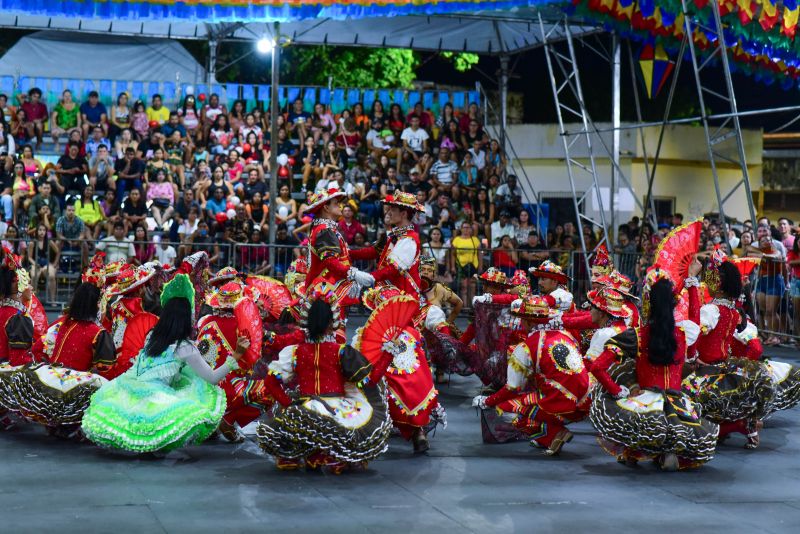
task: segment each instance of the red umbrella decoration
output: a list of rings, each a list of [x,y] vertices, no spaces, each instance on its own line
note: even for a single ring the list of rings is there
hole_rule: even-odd
[[[374,365],[379,361],[385,342],[393,340],[411,321],[414,316],[419,310],[419,302],[406,295],[398,295],[380,303],[371,314],[364,326],[360,338],[359,351]]]
[[[675,285],[675,292],[678,293],[682,289],[684,281],[688,274],[688,268],[700,248],[700,236],[702,229],[702,221],[698,220],[675,228],[659,243],[654,256],[654,265],[662,268],[670,274]]]
[[[256,304],[263,314],[265,314],[267,319],[271,318],[277,321],[284,309],[288,308],[292,301],[292,297],[288,288],[281,282],[269,276],[247,276],[246,285],[257,290],[259,295]]]
[[[240,301],[234,309],[234,314],[237,320],[239,335],[243,335],[249,338],[250,342],[250,346],[239,362],[240,368],[244,370],[250,370],[261,356],[261,347],[263,338],[262,321],[258,307],[251,298],[245,298]]]

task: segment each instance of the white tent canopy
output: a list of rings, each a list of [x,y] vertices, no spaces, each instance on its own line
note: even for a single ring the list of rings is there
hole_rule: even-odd
[[[404,16],[338,20],[323,18],[281,23],[281,33],[291,38],[294,43],[312,45],[323,44],[355,46],[412,48],[416,50],[470,52],[485,54],[515,53],[542,45],[537,11],[534,7],[507,11],[470,13],[462,15]],[[56,29],[94,33],[147,37],[201,40],[255,40],[265,35],[270,36],[272,25],[268,23],[231,23],[209,24],[201,22],[188,22],[112,20],[53,17],[5,12],[0,14],[0,27],[13,27],[23,29]],[[574,36],[601,31],[597,26],[576,22],[571,28]],[[563,16],[560,10],[540,9],[545,20]],[[553,34],[551,39],[559,38],[560,34]],[[544,26],[548,29],[552,26],[546,22]]]
[[[182,81],[193,83],[206,80],[206,71],[179,42],[168,39],[100,34],[90,34],[66,31],[41,31],[21,38],[0,60],[0,76],[16,76],[20,74],[30,77],[97,79],[114,80],[175,80],[177,75]]]

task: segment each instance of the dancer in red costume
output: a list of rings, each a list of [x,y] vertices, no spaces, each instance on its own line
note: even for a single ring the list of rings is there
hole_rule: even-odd
[[[719,427],[701,416],[699,408],[686,393],[680,391],[683,369],[689,346],[696,342],[700,327],[689,320],[676,323],[674,315],[675,300],[673,283],[668,273],[660,268],[653,268],[648,272],[644,289],[647,313],[645,327],[631,328],[607,341],[603,352],[587,365],[606,393],[595,394],[592,404],[591,421],[600,434],[599,441],[604,449],[616,456],[619,462],[632,466],[643,459],[655,459],[664,470],[674,471],[680,468],[696,467],[710,460],[714,455]],[[619,306],[620,302],[612,300],[607,303],[593,301],[594,310],[602,310],[607,305]],[[693,277],[700,272],[702,266],[695,260],[688,270]]]
[[[485,304],[489,303],[501,305],[507,308],[517,297],[509,293],[511,287],[508,281],[505,273],[491,266],[483,273],[478,278],[484,291],[482,295],[474,296],[472,302],[473,308],[476,312],[480,309],[479,304]],[[460,338],[461,342],[467,344],[472,343],[476,336],[476,320],[472,321]],[[487,328],[492,328],[492,321],[487,321]],[[510,316],[506,313],[506,317],[510,320]]]
[[[19,258],[3,246],[0,262],[0,310],[0,429],[11,429],[15,423],[8,413],[18,409],[13,388],[13,377],[21,366],[31,361],[31,346],[33,341],[34,327],[32,319],[27,315],[27,306],[31,298],[32,292],[29,273],[21,266]]]
[[[101,375],[109,369],[115,360],[115,350],[109,333],[98,324],[100,291],[95,283],[83,282],[75,291],[66,313],[49,328],[47,334],[36,341],[33,347],[33,352],[38,362],[25,367],[14,376],[14,388],[20,413],[28,419],[47,426],[50,434],[65,438],[80,437],[79,428],[84,412],[89,407],[91,395],[107,382]],[[102,273],[103,265],[98,265],[83,274],[84,280],[91,279],[102,284],[102,278],[94,278],[95,274]],[[52,344],[44,342],[52,336]]]
[[[565,287],[570,279],[563,271],[559,265],[547,260],[538,266],[529,270],[538,281],[538,288],[540,293],[545,299],[550,307],[558,310],[562,312],[570,312],[575,310],[574,299],[573,295]]]
[[[351,265],[351,253],[345,240],[338,229],[338,221],[341,217],[342,203],[346,196],[344,192],[337,189],[328,189],[309,196],[306,212],[314,216],[309,241],[307,265],[308,269],[306,287],[312,287],[323,281],[336,286],[336,292],[340,299],[341,312],[345,313],[343,307],[359,302],[361,289],[372,286],[374,282],[373,276],[356,268]]]
[[[494,408],[510,417],[513,426],[530,436],[532,445],[544,448],[547,456],[558,455],[564,444],[570,442],[573,436],[566,427],[568,423],[578,421],[586,417],[589,409],[589,377],[575,339],[567,332],[550,330],[547,323],[557,314],[540,295],[530,295],[512,302],[511,311],[531,332],[525,341],[509,349],[507,374],[508,380],[504,387],[489,397],[479,396],[473,399],[473,405],[482,409]]]
[[[109,306],[109,313],[111,321],[111,333],[118,356],[121,354],[123,340],[128,323],[139,314],[148,313],[144,311],[142,303],[142,296],[145,284],[155,276],[156,271],[145,265],[138,267],[130,267],[119,272],[114,283],[106,292],[109,298],[120,297]]]
[[[243,299],[252,299],[241,282],[227,282],[207,297],[207,304],[212,308],[212,313],[201,318],[198,322],[198,334],[197,343],[198,349],[208,364],[218,366],[234,353],[237,340],[246,331],[261,331],[260,317],[251,317],[250,320],[260,323],[255,325],[243,324],[235,312],[236,307],[243,305]],[[227,402],[226,410],[219,428],[223,436],[231,442],[241,442],[244,438],[237,426],[242,428],[256,419],[274,404],[274,399],[270,396],[264,381],[255,379],[251,376],[251,370],[260,355],[260,346],[253,350],[249,350],[238,362],[238,369],[229,373],[219,385],[225,391]]]
[[[765,365],[761,362],[731,357],[731,351],[737,326],[742,321],[736,305],[742,291],[741,277],[737,267],[718,249],[712,256],[705,270],[705,280],[713,300],[700,308],[690,305],[689,317],[701,326],[701,334],[697,344],[697,369],[686,380],[686,387],[696,394],[696,398],[703,408],[703,414],[720,424],[720,439],[724,440],[733,432],[743,433],[747,437],[746,448],[755,449],[759,444],[758,430],[761,426],[761,419],[767,415],[775,394],[774,384]],[[691,285],[700,286],[695,280]]]
[[[304,337],[300,342],[282,349],[279,359],[269,364],[268,387],[280,405],[273,416],[259,424],[257,432],[259,444],[265,451],[275,456],[277,467],[282,470],[298,469],[302,463],[311,470],[322,467],[337,475],[349,467],[364,466],[386,450],[391,428],[382,388],[369,378],[373,368],[367,359],[353,347],[338,342],[335,331],[342,327],[334,285],[323,283],[310,288],[301,313]],[[291,395],[284,387],[296,380],[297,392]]]
[[[379,383],[383,377],[386,382],[387,401],[392,421],[404,439],[411,440],[415,454],[425,453],[430,447],[426,430],[429,426],[441,423],[446,428],[446,415],[444,409],[438,402],[438,392],[435,387],[432,374],[424,350],[422,336],[409,320],[405,326],[398,324],[392,324],[392,332],[396,332],[375,354],[364,352],[373,364],[373,369],[369,379],[373,383]],[[364,293],[363,302],[373,313],[364,326],[358,330],[353,345],[357,350],[361,350],[363,333],[374,327],[377,311],[382,303],[387,307],[393,298],[401,298],[414,303],[414,299],[392,286],[388,285],[381,288],[376,287]]]

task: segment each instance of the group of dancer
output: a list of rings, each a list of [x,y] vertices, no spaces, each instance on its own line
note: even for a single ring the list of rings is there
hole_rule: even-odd
[[[479,276],[486,293],[473,299],[474,320],[462,333],[454,324],[463,303],[449,288],[435,281],[435,261],[421,254],[420,239],[411,221],[423,209],[413,195],[399,192],[384,199],[385,240],[351,251],[337,228],[345,194],[334,188],[311,195],[307,212],[314,216],[306,257],[295,260],[283,282],[260,276],[244,276],[229,266],[212,275],[205,252],[187,257],[180,266],[105,264],[101,253],[94,257],[63,316],[47,325],[26,273],[10,250],[3,250],[0,274],[0,429],[37,423],[59,438],[89,441],[113,451],[160,454],[211,438],[239,442],[245,439],[241,429],[256,421],[256,440],[282,470],[323,469],[336,474],[365,465],[385,452],[393,432],[410,442],[415,454],[429,450],[429,431],[447,421],[436,387],[450,374],[477,375],[484,387],[475,399],[486,443],[526,439],[552,457],[574,438],[567,426],[588,417],[602,447],[628,466],[650,458],[667,471],[697,466],[712,459],[718,443],[736,431],[745,435],[747,448],[757,448],[762,421],[776,410],[789,408],[800,400],[800,370],[764,358],[755,328],[747,316],[739,264],[716,251],[703,265],[690,250],[684,273],[673,265],[656,265],[648,271],[639,303],[630,280],[616,270],[604,247],[594,255],[586,307],[578,309],[566,286],[570,279],[556,264],[546,261],[528,273],[517,271],[513,277],[491,268]],[[346,326],[350,307],[363,304],[371,314],[349,341]],[[376,270],[367,273],[353,266],[356,260],[376,260]]]

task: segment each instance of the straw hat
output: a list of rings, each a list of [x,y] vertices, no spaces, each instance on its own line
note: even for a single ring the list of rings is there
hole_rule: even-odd
[[[537,267],[528,269],[536,278],[546,278],[555,280],[560,284],[565,284],[569,282],[570,278],[565,274],[560,266],[549,260],[546,260]]]
[[[424,207],[416,199],[416,195],[400,191],[396,191],[393,195],[387,195],[383,201],[384,204],[393,205],[401,207],[420,212],[424,212],[425,211]]]
[[[602,289],[592,290],[587,293],[587,297],[589,301],[594,306],[615,318],[626,318],[631,315],[631,311],[623,306],[624,299],[621,293],[613,289],[607,288],[600,288]]]
[[[539,295],[527,295],[519,299],[514,300],[511,304],[510,309],[510,313],[515,316],[542,322],[546,322],[558,315],[558,311],[550,307],[545,299]]]
[[[507,277],[505,273],[493,267],[489,267],[485,272],[481,274],[478,278],[484,282],[484,283],[493,284],[506,287],[509,286]]]
[[[209,306],[216,309],[233,309],[244,296],[242,285],[236,282],[228,282],[215,290],[208,296],[206,301]]]
[[[141,266],[137,268],[130,267],[120,271],[115,278],[115,282],[110,288],[108,292],[109,296],[122,295],[130,292],[142,286],[156,274],[156,271],[148,266]]]
[[[336,187],[329,187],[328,189],[315,193],[310,194],[308,198],[308,205],[305,212],[315,213],[325,204],[334,199],[339,197],[346,198],[347,194]]]

